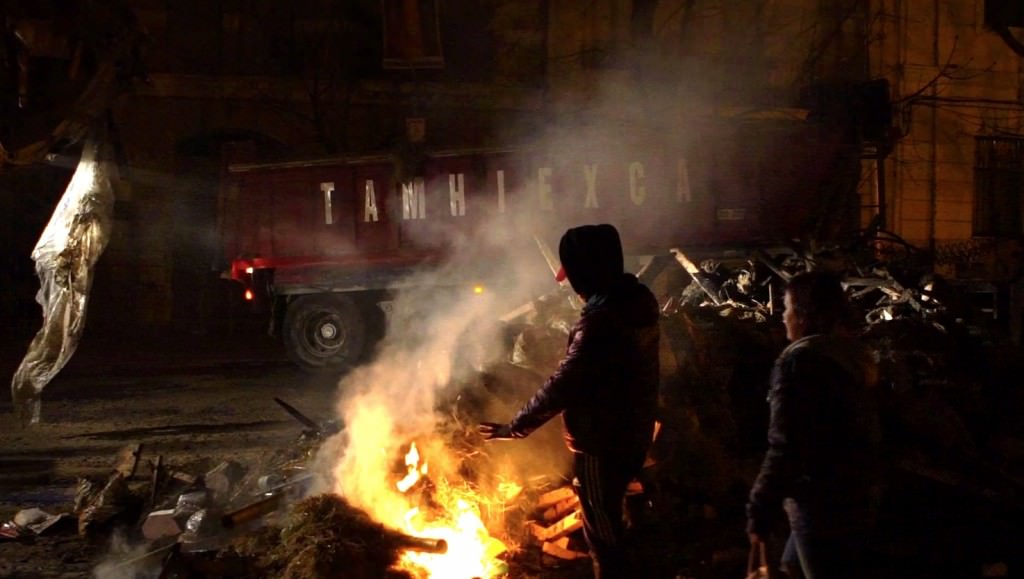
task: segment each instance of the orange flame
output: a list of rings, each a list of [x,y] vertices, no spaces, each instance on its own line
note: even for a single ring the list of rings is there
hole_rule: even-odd
[[[417,468],[420,458],[415,442],[411,443],[409,452],[405,455],[405,462],[408,472],[405,477],[396,483],[396,487],[400,492],[405,493],[417,483],[423,475],[427,475],[427,464],[424,462],[422,466]]]
[[[479,508],[470,502],[477,498],[467,489],[454,489],[445,484],[440,484],[437,498],[445,507],[446,512],[433,521],[417,507],[410,508],[403,518],[403,531],[412,535],[435,539],[444,539],[449,546],[446,554],[406,552],[399,563],[400,567],[419,577],[440,578],[492,578],[506,573],[505,564],[496,558],[507,550],[506,545],[489,534],[480,516]],[[427,463],[418,464],[421,456],[413,442],[404,460],[409,473],[395,485],[402,493],[413,487],[427,472]]]
[[[346,429],[322,451],[322,457],[332,464],[335,491],[383,525],[419,537],[444,539],[448,545],[447,554],[408,553],[399,564],[419,579],[448,579],[493,578],[506,573],[503,562],[495,558],[507,547],[489,534],[486,527],[498,528],[505,513],[505,496],[511,493],[493,488],[497,481],[484,477],[484,484],[464,480],[463,457],[445,443],[440,416],[436,412],[439,392],[453,384],[454,354],[464,348],[460,338],[482,318],[493,319],[493,298],[486,292],[477,299],[462,301],[457,309],[429,318],[422,331],[412,332],[384,346],[374,362],[354,369],[342,381],[338,411]],[[404,471],[395,477],[394,457],[405,456]],[[418,316],[410,327],[420,328],[423,321]],[[490,471],[505,471],[498,465],[485,465]],[[428,472],[424,458],[429,459],[429,486],[424,479]],[[416,453],[408,443],[416,439]]]
[[[497,557],[508,550],[507,546],[488,532],[481,510],[485,509],[490,520],[501,513],[507,501],[521,490],[515,483],[507,483],[492,492],[482,492],[463,481],[458,473],[459,460],[438,436],[422,436],[404,452],[406,473],[400,480],[388,479],[393,466],[387,458],[404,449],[396,448],[396,441],[403,438],[389,414],[372,405],[364,405],[353,415],[350,428],[363,435],[349,438],[349,448],[336,465],[337,492],[368,512],[376,521],[410,535],[447,541],[448,547],[446,554],[405,552],[397,565],[418,579],[492,579],[507,574],[507,565]],[[420,496],[413,492],[405,493],[418,487],[429,471],[431,478],[430,507],[420,508]],[[425,458],[429,456],[432,463],[429,470]]]

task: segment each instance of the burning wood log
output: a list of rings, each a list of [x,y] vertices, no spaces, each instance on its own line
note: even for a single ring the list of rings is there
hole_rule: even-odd
[[[434,539],[417,537],[409,535],[399,535],[395,541],[396,547],[402,550],[439,554],[445,554],[448,550],[448,543],[443,539]]]
[[[582,514],[578,511],[573,511],[557,522],[549,526],[545,527],[535,522],[530,522],[530,530],[535,539],[541,542],[547,542],[556,540],[566,536],[582,528],[583,524]]]
[[[575,560],[589,557],[588,553],[573,550],[569,548],[569,537],[564,537],[557,540],[543,543],[542,550],[543,553],[563,560]]]
[[[545,522],[549,523],[557,521],[563,518],[572,511],[578,510],[580,502],[577,496],[574,494],[570,498],[560,501],[547,509],[542,513],[541,517]]]
[[[569,485],[541,494],[536,503],[537,509],[545,509],[565,500],[572,498],[576,496],[574,489]]]

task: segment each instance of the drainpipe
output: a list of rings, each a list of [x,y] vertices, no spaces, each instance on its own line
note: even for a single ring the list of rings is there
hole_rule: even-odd
[[[876,158],[876,177],[875,182],[877,211],[879,227],[882,230],[887,230],[887,213],[886,192],[885,169],[885,154],[880,152]]]
[[[936,245],[937,183],[937,161],[938,121],[937,117],[938,109],[936,103],[932,103],[931,110],[930,166],[929,177],[928,231],[929,235],[928,244],[929,250],[933,256]],[[933,0],[933,63],[937,70],[941,65],[939,51],[940,40],[939,42],[940,28],[939,22],[940,14],[940,0]],[[931,91],[933,99],[938,97],[938,83],[933,83]]]
[[[937,148],[938,135],[937,131],[938,123],[937,119],[938,109],[937,105],[933,103],[930,108],[931,114],[930,162],[929,171],[929,180],[928,229],[929,236],[928,243],[929,251],[934,255],[936,246],[937,187],[938,189],[937,178]],[[933,97],[937,95],[937,91],[935,87],[932,88]]]

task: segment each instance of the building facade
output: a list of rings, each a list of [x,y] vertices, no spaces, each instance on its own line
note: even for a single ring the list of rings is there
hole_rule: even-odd
[[[981,259],[982,252],[1011,252],[1024,224],[1024,144],[1021,55],[1014,51],[1014,10],[995,11],[1000,2],[976,0],[594,0],[575,2],[500,0],[363,0],[351,1],[127,0],[95,25],[102,31],[131,26],[140,30],[121,89],[110,105],[127,172],[119,182],[115,235],[102,261],[93,322],[200,331],[230,330],[237,298],[230,283],[218,278],[217,187],[226,161],[312,157],[373,151],[402,152],[413,129],[428,148],[461,148],[542,140],[555,128],[563,134],[595,129],[611,134],[640,130],[674,134],[696,151],[709,128],[806,122],[809,115],[848,126],[844,144],[859,158],[855,173],[836,168],[835,194],[860,193],[853,203],[862,225],[875,222],[912,243],[948,256],[944,266],[952,275],[1016,277],[1015,265],[999,268],[1004,259]],[[6,22],[21,44],[7,50],[18,80],[5,90],[25,105],[11,111],[24,119],[7,128],[8,143],[33,127],[31,112],[51,87],[67,90],[74,72],[84,78],[101,36],[53,4],[31,2]],[[764,163],[735,178],[755,182],[773,167]],[[757,141],[737,143],[737,152],[760,146]],[[811,204],[829,191],[807,191]]]
[[[1024,87],[1024,51],[1013,47],[1024,20],[1020,3],[990,1],[924,2],[889,0],[878,2],[870,31],[871,75],[890,79],[897,137],[887,170],[891,201],[885,215],[892,228],[906,239],[946,256],[951,274],[988,276],[1004,280],[1019,276],[1019,257],[1014,259],[1022,233],[1022,195]]]

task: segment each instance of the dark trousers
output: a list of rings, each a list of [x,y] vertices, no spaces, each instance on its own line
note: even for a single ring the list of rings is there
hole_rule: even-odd
[[[606,457],[576,452],[573,461],[574,486],[580,501],[584,524],[584,532],[594,566],[595,579],[616,579],[630,576],[623,545],[625,526],[623,522],[623,502],[627,485],[641,471],[644,455],[625,457]]]
[[[799,504],[791,499],[785,499],[784,506],[790,526],[790,533],[782,558],[783,564],[801,569],[804,579],[853,579],[859,577],[858,567],[863,563],[863,530],[856,525],[850,525],[846,528],[839,529],[830,524],[837,518]]]

